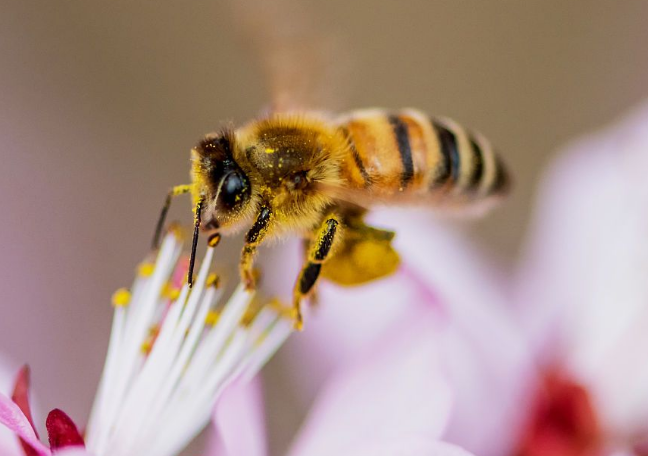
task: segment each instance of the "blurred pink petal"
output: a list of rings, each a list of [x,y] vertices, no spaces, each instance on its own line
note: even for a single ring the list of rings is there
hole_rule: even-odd
[[[426,438],[416,439],[408,439],[386,440],[379,437],[372,441],[364,442],[356,447],[346,449],[340,454],[358,456],[392,456],[396,455],[401,456],[469,456],[472,454],[456,446]]]
[[[643,107],[618,124],[573,145],[555,165],[543,185],[526,258],[522,268],[519,295],[522,314],[537,351],[545,362],[558,362],[589,390],[606,431],[615,438],[648,431],[648,365],[644,357],[648,350],[648,286],[648,186],[645,179],[648,166],[648,107]]]
[[[20,409],[11,399],[0,393],[0,423],[8,428],[30,445],[42,456],[51,454],[49,450],[38,440],[30,423]]]
[[[396,455],[401,456],[470,456],[471,454],[460,448],[453,445],[424,438],[420,439],[405,439],[386,441],[380,438],[376,438],[373,442],[365,442],[357,447],[347,449],[339,454],[359,456],[392,456]]]
[[[11,398],[13,401],[21,410],[25,415],[35,433],[36,438],[39,438],[38,432],[34,424],[31,411],[30,402],[30,371],[28,366],[24,365],[17,374]],[[21,446],[26,456],[34,456],[38,454],[28,443],[20,439]]]
[[[405,265],[440,301],[446,314],[446,326],[440,334],[440,344],[455,399],[452,416],[444,438],[483,456],[506,454],[515,442],[522,415],[520,404],[524,403],[535,375],[524,336],[513,321],[500,267],[479,253],[455,227],[446,225],[429,214],[422,212],[411,214],[407,212],[402,215],[392,214],[389,218],[399,221],[397,243]],[[500,432],[505,427],[508,433]]]
[[[396,243],[403,260],[402,270],[392,277],[362,287],[345,289],[324,283],[321,288],[320,303],[307,321],[308,327],[304,334],[299,334],[288,348],[302,371],[303,364],[309,367],[299,381],[320,387],[335,368],[352,360],[395,325],[413,317],[428,319],[434,326],[433,332],[443,368],[453,388],[455,403],[444,438],[485,456],[500,456],[512,448],[518,436],[524,411],[519,404],[532,401],[527,396],[535,377],[530,354],[523,335],[512,318],[500,271],[497,266],[484,259],[456,229],[425,213],[391,209],[373,213],[372,220],[376,225],[396,229]]]
[[[396,275],[366,286],[346,288],[323,282],[318,290],[319,304],[308,312],[305,322],[306,328],[304,332],[295,335],[288,341],[285,351],[289,360],[296,363],[290,368],[299,369],[300,379],[295,385],[304,398],[304,403],[310,403],[331,374],[340,366],[347,365],[365,352],[395,325],[409,317],[411,309],[428,301],[422,293],[421,288],[405,274],[398,272]]]
[[[238,381],[229,386],[216,405],[212,422],[214,426],[215,433],[210,443],[209,456],[262,456],[267,455],[262,388],[260,377],[256,376],[252,381],[245,383]]]
[[[16,366],[4,358],[2,354],[0,354],[0,394],[10,395],[13,387],[14,379],[14,375],[16,371]],[[21,449],[19,441],[14,433],[4,426],[0,426],[0,454],[5,455],[17,455],[21,454]]]
[[[428,319],[423,318],[395,328],[392,337],[385,339],[364,356],[355,360],[355,364],[341,371],[331,379],[319,396],[290,453],[294,455],[318,455],[345,454],[343,450],[373,441],[378,436],[386,440],[397,440],[418,439],[422,437],[435,438],[441,435],[448,419],[451,403],[450,390],[440,371],[433,326]]]
[[[56,456],[94,456],[83,448],[79,447],[67,447],[56,452]]]

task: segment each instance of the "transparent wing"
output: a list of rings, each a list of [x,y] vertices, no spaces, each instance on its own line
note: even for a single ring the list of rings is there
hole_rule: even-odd
[[[350,60],[340,38],[320,22],[316,6],[322,7],[325,3],[317,3],[282,0],[265,1],[261,0],[229,0],[236,24],[251,51],[255,53],[264,71],[271,98],[270,112],[283,112],[299,110],[326,110],[339,109],[345,97],[342,93],[347,78]]]

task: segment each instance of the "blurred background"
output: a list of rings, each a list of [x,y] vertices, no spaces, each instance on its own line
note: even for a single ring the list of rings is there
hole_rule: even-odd
[[[62,406],[77,422],[85,422],[103,363],[111,319],[110,296],[113,290],[131,282],[134,268],[147,251],[157,215],[169,186],[187,182],[189,149],[204,134],[232,121],[239,124],[255,116],[270,103],[268,79],[258,54],[250,50],[250,27],[263,36],[264,26],[240,27],[242,13],[263,21],[262,5],[242,2],[235,8],[219,2],[85,2],[78,0],[47,2],[3,0],[0,18],[0,154],[0,351],[16,362],[29,362],[34,372],[34,384],[43,410]],[[490,2],[333,0],[326,2],[299,2],[311,11],[319,31],[337,42],[326,59],[334,64],[329,91],[339,94],[335,108],[414,106],[430,113],[452,117],[484,133],[495,143],[511,167],[516,189],[506,206],[471,227],[469,234],[506,264],[514,262],[530,215],[536,181],[560,144],[612,120],[648,95],[648,61],[646,57],[648,3],[636,0],[613,4],[605,1]],[[188,203],[182,199],[173,210],[171,218],[190,222]],[[223,250],[234,256],[238,246],[230,241]],[[281,384],[281,374],[271,374],[271,380]]]

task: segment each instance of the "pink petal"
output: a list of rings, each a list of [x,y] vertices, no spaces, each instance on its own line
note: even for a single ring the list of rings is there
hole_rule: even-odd
[[[29,444],[39,455],[51,455],[50,451],[38,440],[30,423],[18,406],[12,400],[0,393],[0,422],[12,431],[19,437]]]
[[[521,310],[539,353],[545,358],[556,358],[594,394],[595,403],[607,428],[616,435],[648,431],[648,364],[644,361],[648,348],[648,288],[646,282],[648,267],[648,186],[645,179],[648,166],[648,106],[644,106],[617,125],[589,137],[570,147],[551,169],[542,188],[520,280],[520,299]]]
[[[414,315],[437,322],[436,334],[439,353],[455,394],[455,402],[445,439],[484,456],[506,454],[518,438],[523,410],[519,405],[527,400],[527,393],[532,389],[535,373],[525,339],[514,321],[501,273],[496,266],[477,253],[456,228],[442,223],[428,214],[401,210],[375,212],[373,219],[377,225],[395,227],[397,234],[396,243],[403,259],[404,269],[393,277],[361,288],[342,289],[331,286],[322,286],[320,305],[312,312],[305,333],[296,335],[289,344],[289,357],[296,360],[295,367],[301,374],[297,386],[310,383],[320,386],[337,366],[355,358],[392,326]],[[421,312],[424,307],[431,309],[429,313]]]
[[[434,333],[435,329],[431,318],[420,318],[395,328],[391,337],[386,338],[347,369],[341,370],[327,385],[317,400],[291,451],[292,455],[317,455],[346,454],[344,448],[354,447],[374,440],[378,436],[386,440],[401,441],[409,437],[423,436],[434,438],[442,433],[449,416],[451,401],[450,389],[441,373]]]
[[[345,450],[340,454],[359,456],[392,456],[396,455],[401,456],[470,456],[471,454],[464,450],[456,446],[441,442],[435,441],[425,438],[415,438],[387,441],[378,438],[377,440],[366,442],[356,447]]]
[[[77,447],[66,447],[56,452],[56,456],[95,456],[85,450],[85,448]]]
[[[0,353],[0,394],[10,395],[13,386],[14,378],[14,374],[18,367],[7,360]],[[21,447],[19,441],[14,432],[3,426],[0,426],[0,454],[5,455],[21,454]]]
[[[339,367],[354,361],[360,354],[364,353],[394,326],[405,319],[409,321],[412,310],[430,300],[418,284],[405,274],[400,272],[394,276],[366,286],[347,288],[324,282],[319,287],[319,304],[306,314],[305,331],[292,336],[281,354],[293,363],[289,368],[299,372],[299,380],[294,382],[294,387],[301,396],[304,404],[311,404],[319,390],[333,372]]]
[[[396,245],[408,270],[438,298],[446,314],[447,325],[440,341],[444,360],[456,398],[452,416],[444,439],[483,456],[506,454],[513,446],[518,436],[523,410],[519,405],[526,401],[535,376],[529,349],[513,315],[504,272],[498,264],[484,255],[462,235],[460,226],[442,221],[425,211],[392,210],[376,214],[376,221],[381,224],[395,226],[397,232]]]
[[[266,445],[265,427],[261,381],[259,377],[255,377],[251,382],[245,383],[240,381],[230,385],[220,398],[214,410],[213,421],[215,434],[210,441],[208,456],[263,456],[267,454]]]
[[[66,447],[73,446],[85,446],[83,439],[74,423],[69,416],[59,409],[53,409],[48,415],[46,422],[46,426],[48,433],[50,446],[53,451]]]
[[[34,431],[36,438],[39,438],[38,433],[33,421],[31,414],[31,410],[29,401],[30,385],[30,372],[29,367],[26,365],[20,369],[14,384],[14,389],[12,395],[12,400],[22,411],[32,427]],[[28,443],[21,439],[20,440],[21,445],[26,456],[34,456],[38,454]]]

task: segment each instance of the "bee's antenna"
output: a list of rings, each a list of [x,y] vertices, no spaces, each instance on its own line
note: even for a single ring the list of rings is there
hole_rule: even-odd
[[[193,273],[195,262],[197,246],[201,221],[201,215],[204,197],[197,202],[195,209],[195,221],[190,260],[188,272],[188,283],[190,289],[193,284]]]
[[[173,197],[187,193],[191,191],[191,185],[179,185],[172,188],[168,193],[163,206],[157,223],[152,244],[152,249],[157,250],[159,246],[161,234],[163,229],[167,214],[170,207],[171,203]]]

